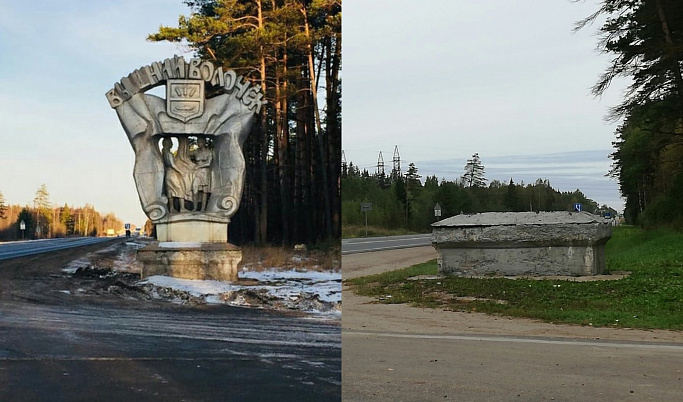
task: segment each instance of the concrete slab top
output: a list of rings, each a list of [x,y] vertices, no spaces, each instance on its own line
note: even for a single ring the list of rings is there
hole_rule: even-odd
[[[605,219],[597,215],[586,212],[579,212],[557,211],[555,212],[490,212],[475,214],[463,214],[454,216],[437,222],[430,226],[437,228],[442,227],[459,227],[492,226],[531,225],[583,224],[600,223],[605,223]]]

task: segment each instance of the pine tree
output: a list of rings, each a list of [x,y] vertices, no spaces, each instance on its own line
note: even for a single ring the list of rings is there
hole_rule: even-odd
[[[379,189],[386,189],[390,187],[391,186],[391,182],[389,178],[384,172],[380,172],[380,173],[375,175]]]
[[[578,23],[576,29],[580,29],[595,21],[601,16],[607,17],[604,24],[599,28],[600,41],[597,49],[614,56],[611,63],[591,91],[596,95],[602,95],[616,77],[630,78],[631,83],[620,104],[610,109],[608,119],[624,118],[623,124],[616,129],[617,139],[613,144],[616,150],[611,156],[614,161],[610,173],[612,177],[618,178],[622,195],[626,200],[626,218],[632,224],[643,213],[664,223],[674,221],[677,215],[683,215],[683,205],[675,194],[678,187],[676,183],[683,182],[680,161],[683,156],[680,145],[683,134],[683,2],[675,0],[602,0],[598,11]],[[645,213],[652,207],[650,214]]]
[[[52,220],[51,205],[49,193],[45,184],[42,184],[35,193],[35,197],[33,201],[37,209],[36,230],[38,237],[46,237],[50,232],[51,224]]]
[[[632,82],[621,104],[611,109],[609,117],[616,118],[626,116],[637,107],[651,103],[668,103],[670,111],[679,118],[683,116],[683,75],[681,65],[683,61],[683,2],[676,0],[643,0],[639,1],[603,0],[598,11],[578,23],[575,29],[580,29],[593,22],[602,14],[608,18],[599,30],[600,40],[597,48],[604,53],[615,54],[612,62],[592,89],[594,95],[602,95],[615,77],[631,77]]]
[[[66,204],[60,209],[60,223],[63,225],[66,235],[70,235],[74,234],[74,219],[71,208]]]
[[[433,190],[437,190],[439,186],[439,182],[437,176],[435,175],[431,175],[433,176],[427,176],[425,180],[424,188],[427,189]]]
[[[422,176],[418,174],[418,169],[415,164],[411,162],[405,176],[406,191],[407,191],[409,195],[416,198],[419,194],[422,187],[420,179]]]
[[[233,219],[230,236],[233,240],[262,242],[276,238],[284,243],[315,242],[340,235],[341,119],[341,0],[193,0],[185,2],[194,11],[190,17],[180,16],[178,27],[162,27],[147,39],[154,41],[188,42],[200,58],[211,60],[214,64],[231,69],[260,84],[268,101],[244,148],[247,173],[242,205]],[[317,99],[319,87],[325,89],[325,107],[319,111]]]
[[[404,225],[406,225],[408,221],[410,214],[410,204],[408,198],[408,194],[406,190],[406,186],[403,178],[399,176],[394,182],[394,191],[395,197],[401,207],[405,218]]]
[[[465,187],[486,187],[485,169],[481,162],[479,155],[475,153],[470,160],[469,158],[464,168],[465,173],[461,176],[463,183]]]
[[[509,183],[507,187],[507,191],[505,195],[503,204],[507,211],[511,211],[516,212],[520,211],[519,206],[520,202],[519,201],[519,197],[517,191],[517,187],[511,178]]]

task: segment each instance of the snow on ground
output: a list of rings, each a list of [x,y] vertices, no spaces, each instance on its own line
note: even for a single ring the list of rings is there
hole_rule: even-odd
[[[247,271],[240,273],[240,281],[236,283],[224,282],[209,280],[198,280],[182,279],[163,276],[152,276],[137,284],[148,285],[165,290],[170,289],[176,292],[186,293],[207,303],[270,308],[280,308],[300,310],[312,313],[320,313],[336,315],[341,314],[341,272],[330,272],[286,270],[273,269],[259,272]],[[168,295],[167,290],[163,294]]]
[[[123,245],[119,244],[114,244],[95,252],[89,253],[82,257],[74,260],[62,268],[62,272],[69,274],[73,274],[79,269],[84,269],[96,265],[101,264],[103,259],[112,254],[116,254],[116,258],[111,259],[104,264],[106,268],[112,269],[117,271],[126,272],[140,272],[141,264],[136,260],[134,251],[145,246],[144,244],[133,241],[126,241]]]
[[[62,268],[62,272],[69,274],[73,274],[80,268],[86,268],[90,266],[90,256],[86,255],[86,256],[73,260],[68,264]]]
[[[142,265],[136,258],[136,250],[149,243],[135,239],[108,247],[73,261],[63,268],[64,274],[102,278],[106,276],[123,281],[142,292],[145,299],[161,299],[183,304],[225,304],[236,306],[282,310],[296,310],[327,318],[341,319],[341,270],[323,270],[312,260],[308,267],[277,267],[264,269],[257,264],[245,264],[239,273],[239,280],[235,282],[225,282],[209,280],[194,280],[174,278],[165,276],[153,276],[141,281],[127,275],[141,273]],[[290,258],[302,262],[306,257],[295,256]],[[163,245],[170,247],[171,242]],[[111,286],[120,290],[120,286]],[[125,295],[133,296],[126,291]]]

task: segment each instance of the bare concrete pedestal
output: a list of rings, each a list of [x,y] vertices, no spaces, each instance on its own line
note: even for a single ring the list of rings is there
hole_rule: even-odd
[[[471,215],[458,215],[432,224],[431,242],[438,252],[439,273],[446,275],[471,276],[491,275],[534,276],[556,275],[585,276],[602,274],[605,267],[604,246],[611,236],[611,226],[608,221],[598,216],[583,212],[576,213],[570,212],[491,212]]]
[[[210,215],[201,213],[184,213],[173,215],[155,222],[157,234],[157,239],[161,242],[188,242],[211,243],[227,243],[228,226],[230,219]]]
[[[194,279],[228,281],[236,281],[238,277],[237,265],[242,259],[242,252],[237,246],[227,243],[196,243],[174,242],[158,242],[137,251],[137,259],[144,264],[141,275],[143,278],[155,275],[161,275],[187,279]]]

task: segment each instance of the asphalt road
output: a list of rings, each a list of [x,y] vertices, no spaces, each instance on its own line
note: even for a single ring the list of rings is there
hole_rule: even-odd
[[[121,240],[121,238],[113,237],[79,237],[77,238],[64,238],[37,240],[20,241],[4,243],[0,243],[0,260],[15,258],[66,249],[100,243],[105,243],[114,240]]]
[[[342,239],[342,255],[385,250],[398,249],[431,245],[430,238],[431,234],[417,234],[413,235],[394,236],[384,237],[375,237],[348,239]]]
[[[13,259],[0,264],[0,401],[270,401],[274,400],[333,401],[341,399],[341,328],[338,320],[329,321],[293,313],[224,306],[197,306],[177,305],[167,302],[130,300],[94,290],[93,280],[85,279],[79,283],[86,288],[73,291],[60,290],[76,279],[65,277],[60,270],[60,265],[84,252],[98,249],[96,245]]]
[[[344,345],[343,364],[344,370],[343,401],[554,401],[679,401],[683,399],[683,344],[673,345],[592,341],[538,337],[522,338],[489,336],[435,335],[371,332],[349,332],[345,328],[343,338]]]
[[[345,307],[342,325],[343,356],[342,360],[343,374],[342,394],[344,401],[579,401],[683,401],[683,333],[674,331],[650,331],[554,325],[527,320],[518,320],[472,313],[461,313],[402,305],[386,305],[373,303],[373,299],[357,296],[347,288],[342,291]],[[342,258],[342,270],[350,269],[351,278],[397,269],[433,258],[433,250],[424,247],[349,255]],[[418,257],[413,259],[411,249]]]
[[[177,401],[270,400],[340,400],[341,348],[340,327],[298,317],[245,309],[223,307],[196,309],[159,307],[153,310],[143,310],[129,305],[116,308],[84,305],[50,306],[18,302],[3,302],[0,306],[0,400],[25,401],[68,401],[173,400]]]

